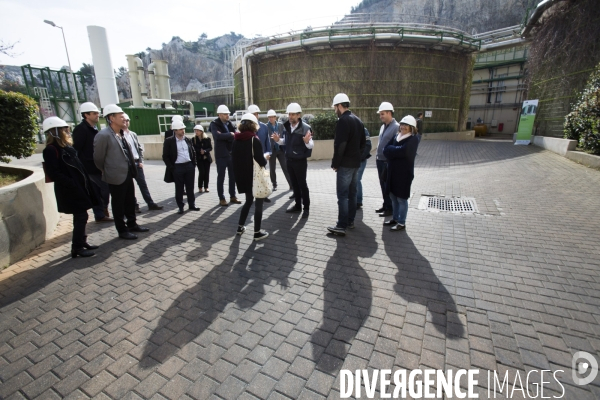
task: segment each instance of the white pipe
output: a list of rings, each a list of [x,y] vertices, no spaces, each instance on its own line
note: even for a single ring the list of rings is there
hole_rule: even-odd
[[[536,7],[534,11],[527,22],[521,33],[521,37],[526,37],[529,33],[533,27],[541,17],[547,9],[554,5],[558,1],[563,1],[561,0],[544,0],[539,3]]]
[[[159,95],[158,88],[156,84],[155,73],[155,63],[150,63],[147,68],[148,76],[150,84],[150,97],[153,98],[160,98],[161,96]]]
[[[94,67],[94,72],[96,79],[101,106],[104,107],[109,104],[115,104],[119,103],[119,99],[114,72],[111,59],[107,36],[105,28],[98,26],[87,26],[88,35],[92,54],[92,60]]]
[[[147,87],[144,74],[143,62],[139,57],[135,57],[134,61],[136,62],[138,71],[142,101],[147,104],[161,104],[163,103],[171,105],[173,100],[167,99],[149,99],[147,96]]]
[[[481,46],[480,52],[483,52],[493,50],[498,50],[509,47],[513,47],[517,45],[527,43],[529,40],[522,38],[517,38],[513,39],[489,44]]]
[[[243,55],[242,61],[244,88],[245,106],[246,108],[251,104],[249,82],[251,78],[251,74],[248,70],[247,61],[252,57],[257,55],[289,50],[326,44],[332,45],[336,44],[366,41],[389,41],[413,43],[430,43],[435,42],[459,46],[465,48],[472,50],[478,50],[478,46],[453,37],[446,37],[419,35],[404,35],[397,33],[377,33],[379,34],[349,35],[318,37],[278,44],[270,46],[264,46],[252,49]]]
[[[195,111],[193,103],[189,101],[183,100],[172,100],[179,105],[183,106],[186,105],[189,107],[190,117],[189,115],[190,120],[194,121],[195,119]]]
[[[137,68],[137,64],[134,55],[126,55],[128,65],[130,84],[132,95],[133,107],[145,107],[141,96],[139,81],[139,73]]]
[[[171,95],[168,70],[168,62],[163,60],[155,60],[154,62],[156,65],[155,70],[155,74],[157,82],[159,92],[158,93],[158,97],[165,98],[171,98]]]

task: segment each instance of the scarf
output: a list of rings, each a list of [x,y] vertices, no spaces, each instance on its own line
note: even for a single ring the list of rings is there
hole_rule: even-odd
[[[249,131],[245,131],[243,132],[235,132],[234,135],[234,140],[241,141],[249,140],[255,137],[258,139],[258,137],[255,132]]]

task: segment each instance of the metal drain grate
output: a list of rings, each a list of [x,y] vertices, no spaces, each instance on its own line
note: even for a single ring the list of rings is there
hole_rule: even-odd
[[[478,211],[477,205],[474,198],[451,198],[435,196],[422,196],[419,206],[420,209],[435,211],[439,211],[463,213],[477,213]]]

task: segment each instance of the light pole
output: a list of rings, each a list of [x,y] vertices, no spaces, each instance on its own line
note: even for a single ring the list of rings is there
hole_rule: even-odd
[[[63,28],[57,25],[53,22],[48,20],[44,20],[44,22],[54,27],[61,29],[67,57],[69,66],[70,73],[72,80],[73,88],[73,92],[75,99],[75,108],[74,117],[76,122],[80,122],[80,117],[78,113],[79,108],[79,104],[77,91],[77,87],[75,81],[75,79],[71,65],[69,56],[65,37]]]

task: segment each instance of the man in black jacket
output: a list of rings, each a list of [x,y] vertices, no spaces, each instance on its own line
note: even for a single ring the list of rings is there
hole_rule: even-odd
[[[349,110],[350,102],[348,96],[342,92],[334,97],[332,105],[338,118],[336,125],[334,143],[334,153],[331,167],[337,173],[336,182],[336,189],[338,201],[338,220],[335,226],[327,227],[328,231],[337,235],[345,235],[347,228],[353,229],[356,212],[358,171],[360,166],[362,153],[365,146],[365,135],[363,122]]]
[[[230,198],[230,203],[241,204],[236,196],[235,181],[231,156],[231,150],[234,136],[235,128],[229,120],[230,111],[226,105],[220,105],[217,110],[218,117],[210,125],[209,129],[212,134],[214,141],[214,156],[217,169],[217,191],[220,201],[220,206],[229,206],[224,195],[224,188],[225,172],[227,172],[229,178],[228,182]]]
[[[78,157],[84,166],[92,184],[92,186],[97,198],[102,200],[99,204],[92,207],[96,222],[111,222],[114,220],[109,217],[108,207],[109,201],[109,187],[107,183],[103,181],[101,172],[94,163],[93,155],[94,151],[94,139],[99,130],[96,127],[99,120],[99,111],[95,104],[87,102],[80,105],[80,112],[82,116],[82,121],[72,132],[73,146],[77,151]]]
[[[187,196],[189,210],[194,211],[198,211],[201,209],[195,206],[194,186],[196,157],[192,143],[185,135],[185,126],[182,121],[174,120],[171,127],[175,135],[170,137],[164,141],[162,158],[167,167],[167,171],[166,176],[171,177],[175,184],[175,199],[179,209],[178,214],[183,214],[184,210],[183,194],[185,185]]]

